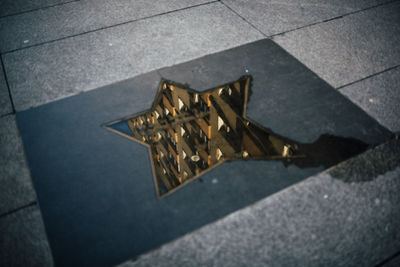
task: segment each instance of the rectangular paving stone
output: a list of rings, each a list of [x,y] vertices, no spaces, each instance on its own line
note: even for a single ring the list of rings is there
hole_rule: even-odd
[[[18,208],[36,200],[36,196],[32,184],[28,167],[26,163],[25,156],[20,136],[16,124],[14,115],[11,115],[0,118],[0,200],[0,215]]]
[[[400,106],[399,108],[400,98],[399,90],[400,86],[400,69],[399,67],[380,74],[342,88],[339,91],[346,96],[352,101],[358,105],[367,112],[370,116],[374,117],[377,121],[389,129],[393,132],[400,132]]]
[[[304,64],[334,87],[339,87],[400,64],[400,47],[397,45],[400,40],[400,2],[397,1],[392,3],[323,23],[301,29],[274,37],[275,41]]]
[[[45,232],[42,219],[39,208],[36,204],[35,206],[24,208],[6,216],[0,217],[0,266],[24,266],[47,267],[53,267],[53,262],[50,249]]]
[[[2,53],[29,46],[87,32],[97,30],[119,24],[175,10],[189,7],[195,5],[207,3],[207,0],[190,0],[180,1],[176,0],[170,1],[161,0],[153,1],[140,1],[118,0],[114,1],[104,0],[84,0],[73,2],[63,5],[22,14],[15,16],[11,16],[0,19],[0,37],[8,42],[0,42],[0,50]]]
[[[12,112],[12,108],[8,90],[4,75],[2,66],[0,64],[0,116]]]
[[[16,14],[23,12],[27,12],[28,11],[55,5],[63,3],[73,2],[75,0],[32,0],[28,1],[20,0],[2,0],[0,3],[0,17]]]
[[[189,60],[211,53],[236,46],[262,38],[262,35],[220,3],[214,3],[131,23],[31,48],[4,55],[5,66],[16,109],[21,110],[36,106],[115,82],[130,78],[141,73]]]
[[[367,8],[381,3],[388,2],[387,0],[372,0],[364,1],[350,0],[352,1],[340,0],[325,2],[316,0],[308,1],[304,0],[300,1],[292,0],[279,1],[259,0],[254,1],[232,0],[223,0],[223,3],[227,5],[261,31],[268,36],[284,32],[315,23]]]
[[[336,177],[329,171],[319,174],[228,216],[215,223],[211,224],[138,258],[120,265],[124,267],[143,266],[303,266],[375,266],[400,250],[400,226],[397,222],[400,218],[400,195],[396,192],[400,191],[400,161],[400,140],[394,140],[382,146],[367,152],[331,170],[336,172]],[[383,166],[388,167],[385,160],[397,162],[389,168],[380,168]],[[353,172],[351,168],[355,163],[362,172]],[[386,266],[398,266],[389,264]]]
[[[341,146],[345,151],[356,149],[351,155],[361,152],[355,145],[374,146],[391,138],[392,133],[381,126],[363,111],[270,40],[262,40],[253,43],[207,56],[196,60],[140,75],[124,81],[17,113],[17,117],[52,250],[56,266],[108,266],[118,264],[153,249],[203,226],[317,173],[329,166],[329,161]],[[152,165],[149,159],[148,150],[144,145],[122,137],[106,129],[104,124],[150,109],[162,77],[184,84],[201,91],[237,79],[243,75],[252,75],[252,91],[247,106],[247,117],[272,131],[318,151],[331,151],[328,157],[323,152],[314,161],[312,157],[289,160],[266,161],[256,160],[226,162],[208,172],[189,184],[164,198],[158,198],[153,181]]]

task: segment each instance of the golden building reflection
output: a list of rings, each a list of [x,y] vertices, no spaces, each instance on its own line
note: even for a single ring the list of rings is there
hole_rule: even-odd
[[[150,110],[123,120],[111,123],[106,127],[117,133],[149,146],[153,169],[156,189],[159,196],[165,196],[227,160],[269,159],[284,159],[304,157],[298,150],[298,145],[288,139],[278,136],[267,129],[246,118],[246,111],[251,81],[251,76],[243,76],[239,80],[202,92],[198,92],[194,90],[170,81],[162,80],[155,100]]]

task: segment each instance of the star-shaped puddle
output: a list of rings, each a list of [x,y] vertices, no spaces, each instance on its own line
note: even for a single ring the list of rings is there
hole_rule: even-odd
[[[302,144],[276,134],[246,117],[246,112],[252,80],[251,76],[243,76],[239,80],[216,87],[203,92],[199,92],[177,83],[166,80],[161,80],[156,98],[150,110],[110,123],[105,127],[119,134],[148,146],[150,151],[156,189],[158,196],[162,197],[171,193],[197,178],[213,168],[229,160],[281,160],[286,164],[295,164],[301,167],[324,165],[328,167],[366,149],[367,145],[357,140],[326,135],[321,136],[314,144]],[[326,149],[337,150],[326,157]]]

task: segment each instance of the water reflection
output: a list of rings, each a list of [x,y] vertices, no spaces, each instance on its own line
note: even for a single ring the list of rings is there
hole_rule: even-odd
[[[200,93],[184,86],[170,81],[162,80],[156,98],[151,109],[138,115],[111,123],[107,127],[113,131],[149,146],[151,156],[155,182],[158,195],[163,196],[170,193],[215,167],[227,160],[281,160],[285,165],[294,164],[302,168],[320,166],[329,167],[366,149],[367,145],[358,140],[327,135],[322,135],[314,144],[302,144],[276,134],[245,117],[251,81],[251,76],[243,76],[238,80]]]

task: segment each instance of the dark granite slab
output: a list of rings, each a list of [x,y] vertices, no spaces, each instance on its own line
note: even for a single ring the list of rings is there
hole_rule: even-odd
[[[276,192],[324,169],[324,165],[312,164],[308,165],[284,164],[280,161],[238,161],[225,163],[207,173],[200,178],[162,200],[158,198],[154,189],[152,171],[147,147],[107,131],[102,125],[108,122],[149,109],[157,91],[161,76],[200,90],[206,89],[238,79],[242,75],[253,75],[252,93],[247,109],[247,117],[279,134],[302,143],[312,143],[325,134],[346,138],[354,138],[371,145],[382,143],[391,137],[391,133],[270,40],[263,40],[243,46],[143,75],[112,85],[18,113],[17,117],[56,266],[111,266],[146,252]]]

